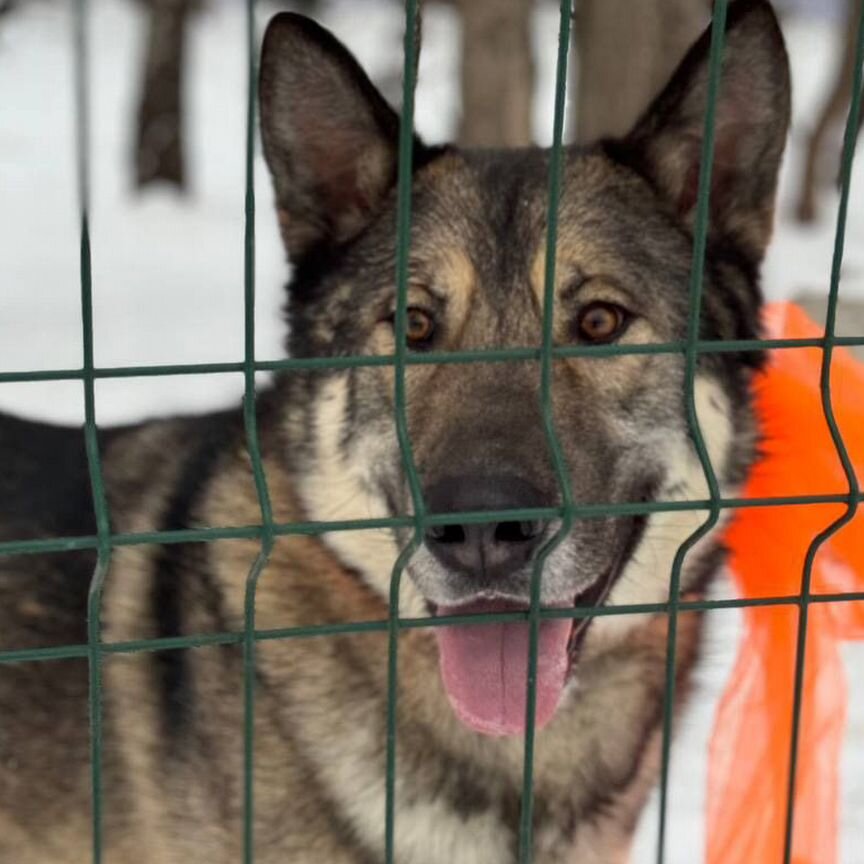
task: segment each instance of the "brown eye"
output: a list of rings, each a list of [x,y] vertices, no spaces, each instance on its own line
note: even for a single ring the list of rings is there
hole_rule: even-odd
[[[601,301],[595,301],[587,305],[579,312],[576,323],[578,336],[582,341],[599,344],[611,342],[623,332],[628,322],[628,316],[625,309],[615,304]]]
[[[407,311],[406,326],[406,340],[409,346],[416,348],[423,347],[433,336],[435,328],[435,322],[429,313],[418,307],[409,307]]]

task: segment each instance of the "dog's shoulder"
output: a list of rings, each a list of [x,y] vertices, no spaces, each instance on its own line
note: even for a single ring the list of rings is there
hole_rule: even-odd
[[[0,538],[11,540],[93,535],[96,529],[91,474],[82,426],[58,425],[0,414],[0,527]],[[179,416],[122,426],[97,428],[101,472],[104,478],[110,512],[120,515],[134,509],[136,502],[164,477],[187,486],[197,486],[218,462],[220,454],[243,436],[241,411],[233,409],[197,416]]]
[[[16,532],[30,534],[42,526],[45,534],[56,536],[92,532],[94,521],[84,437],[80,428],[31,421],[0,413],[0,459],[4,468],[0,474],[0,534],[11,539],[27,539],[22,536],[15,536]]]

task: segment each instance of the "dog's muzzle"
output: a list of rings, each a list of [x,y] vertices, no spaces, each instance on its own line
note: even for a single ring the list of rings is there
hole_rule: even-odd
[[[521,571],[531,560],[536,550],[548,535],[548,524],[541,521],[525,521],[511,520],[476,524],[470,523],[434,526],[427,531],[425,541],[427,548],[447,570],[462,577],[472,588],[483,590],[500,586],[511,574]],[[432,513],[462,513],[472,511],[497,511],[538,508],[549,505],[551,498],[531,483],[513,475],[493,476],[450,476],[436,483],[426,492],[427,505]]]
[[[528,611],[533,559],[541,547],[560,527],[560,521],[494,520],[477,524],[457,517],[454,524],[430,527],[423,544],[445,574],[447,600],[429,604],[435,615],[444,616],[478,615]],[[482,620],[435,627],[445,691],[456,714],[473,730],[490,735],[517,735],[525,733],[530,628],[527,620],[492,622]],[[426,500],[432,513],[496,512],[550,507],[555,499],[524,479],[509,475],[448,477],[427,489]],[[538,627],[535,703],[535,725],[540,729],[553,718],[589,626],[591,618],[543,617]],[[564,608],[601,606],[641,537],[645,519],[630,516],[619,523],[607,547],[611,556],[597,571],[595,578],[581,588],[559,570],[544,604]]]

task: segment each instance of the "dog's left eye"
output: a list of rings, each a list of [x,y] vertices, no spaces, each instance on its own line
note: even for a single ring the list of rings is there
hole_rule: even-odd
[[[411,306],[406,309],[406,342],[409,347],[415,350],[420,350],[428,348],[436,329],[435,321],[432,315],[421,307]],[[395,324],[395,313],[390,319],[391,324]]]
[[[628,311],[617,304],[601,301],[596,301],[588,304],[579,311],[576,321],[576,327],[578,338],[582,341],[595,344],[604,344],[612,341],[622,334],[626,328],[630,318]]]

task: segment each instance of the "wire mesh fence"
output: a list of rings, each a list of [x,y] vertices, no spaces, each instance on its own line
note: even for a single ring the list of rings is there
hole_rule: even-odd
[[[456,625],[466,617],[406,618],[399,616],[400,583],[406,566],[430,526],[559,519],[560,529],[539,551],[533,569],[530,610],[477,615],[469,620],[494,622],[527,620],[529,627],[529,672],[519,840],[519,864],[532,861],[533,772],[538,634],[541,620],[654,613],[668,616],[665,709],[663,720],[657,862],[662,864],[666,855],[669,769],[674,713],[677,625],[680,612],[764,606],[794,606],[799,610],[790,747],[784,864],[791,864],[797,763],[809,608],[812,604],[864,601],[864,593],[816,594],[811,589],[811,572],[819,547],[853,518],[864,496],[835,417],[831,389],[831,359],[836,346],[864,345],[864,335],[837,337],[835,331],[852,163],[861,108],[864,18],[859,22],[854,94],[847,122],[841,168],[841,192],[824,335],[814,339],[704,340],[700,331],[717,101],[729,0],[715,1],[710,53],[709,97],[700,167],[693,247],[687,336],[683,341],[640,345],[563,346],[553,343],[555,259],[562,171],[566,86],[572,12],[570,0],[560,0],[553,143],[550,150],[542,344],[511,349],[413,354],[407,350],[405,337],[411,229],[412,139],[418,44],[418,0],[406,0],[402,108],[399,144],[395,346],[392,356],[312,357],[259,362],[255,355],[255,308],[254,159],[256,135],[257,39],[254,0],[246,0],[248,75],[247,91],[244,291],[245,351],[242,360],[224,363],[97,367],[94,362],[93,289],[91,274],[87,0],[76,0],[74,37],[78,196],[80,207],[80,294],[84,352],[81,368],[0,373],[0,382],[71,380],[82,382],[85,413],[84,434],[96,523],[95,535],[1,541],[2,557],[94,549],[98,558],[89,593],[87,644],[0,650],[0,664],[86,658],[89,665],[93,862],[103,861],[102,725],[103,703],[102,663],[110,655],[226,645],[243,647],[244,773],[243,862],[255,861],[254,813],[255,695],[256,648],[259,642],[379,631],[388,635],[388,681],[386,737],[386,807],[383,818],[386,864],[396,861],[397,670],[400,634],[405,630]],[[95,383],[98,379],[221,373],[242,372],[245,384],[243,412],[247,445],[261,517],[259,524],[131,533],[113,533],[101,463],[96,416]],[[395,371],[394,419],[413,508],[411,515],[327,522],[278,522],[274,516],[258,437],[255,373],[360,367],[389,366]],[[442,514],[430,513],[426,507],[407,425],[405,369],[415,365],[535,362],[541,381],[540,410],[561,499],[560,506]],[[551,395],[553,363],[561,358],[614,356],[622,354],[676,354],[684,359],[687,418],[709,493],[705,500],[576,505],[553,417]],[[723,498],[696,414],[695,375],[700,355],[805,348],[822,349],[821,397],[824,416],[848,482],[848,493],[754,498]],[[102,641],[102,594],[114,550],[122,546],[211,542],[234,539],[257,540],[261,549],[246,579],[243,631],[211,633],[120,642]],[[256,628],[256,587],[278,537],[374,528],[410,529],[414,532],[391,573],[388,619],[273,629]],[[562,609],[541,607],[540,590],[545,560],[577,520],[683,511],[705,511],[705,520],[675,553],[666,602]],[[796,507],[818,504],[845,504],[845,512],[813,538],[806,557],[799,594],[722,600],[691,600],[680,597],[681,574],[688,551],[717,524],[723,512],[758,507]]]

